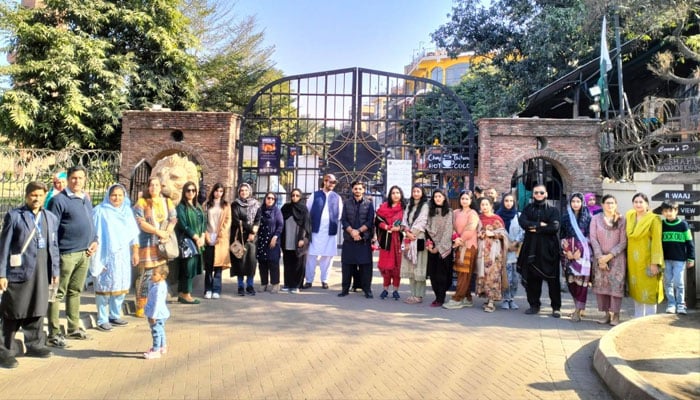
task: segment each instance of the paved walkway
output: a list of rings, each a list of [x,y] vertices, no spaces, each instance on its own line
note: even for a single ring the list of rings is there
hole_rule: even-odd
[[[235,285],[226,278],[222,298],[218,300],[203,300],[200,306],[169,303],[172,316],[166,326],[170,352],[160,360],[143,360],[141,354],[151,346],[147,321],[127,316],[130,325],[105,333],[90,328],[91,340],[69,342],[70,348],[55,351],[54,357],[44,360],[20,357],[17,370],[0,370],[0,397],[6,399],[191,399],[428,399],[611,399],[612,395],[593,369],[593,355],[599,340],[609,329],[594,322],[602,316],[596,311],[594,298],[584,319],[581,323],[549,317],[549,307],[543,307],[543,314],[534,316],[523,315],[525,300],[522,286],[516,301],[523,309],[485,313],[479,308],[449,310],[430,308],[429,301],[420,305],[407,305],[400,301],[378,299],[382,279],[375,273],[373,285],[375,299],[367,300],[360,293],[338,299],[340,273],[337,259],[331,275],[331,290],[314,288],[297,295],[259,293],[256,297],[234,295]],[[564,294],[564,316],[572,309],[571,297]],[[623,320],[629,319],[629,300],[625,298]],[[95,310],[87,293],[85,311]],[[201,278],[196,281],[196,292],[201,291]],[[407,297],[405,285],[400,295]]]

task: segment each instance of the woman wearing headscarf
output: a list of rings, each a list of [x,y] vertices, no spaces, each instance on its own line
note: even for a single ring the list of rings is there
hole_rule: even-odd
[[[520,213],[517,210],[515,196],[511,193],[505,193],[502,198],[501,205],[496,213],[504,222],[505,228],[508,233],[509,244],[506,262],[506,266],[508,283],[508,288],[504,289],[503,294],[503,301],[501,305],[501,309],[510,309],[517,310],[519,308],[514,299],[516,294],[520,279],[517,269],[517,259],[519,250],[524,238],[524,231],[520,226],[518,219]]]
[[[281,234],[284,271],[284,284],[290,293],[299,293],[304,278],[306,259],[306,253],[311,236],[311,223],[308,210],[302,198],[303,195],[300,189],[295,188],[291,192],[290,197],[290,201],[282,206],[281,210],[283,221],[283,229]]]
[[[158,246],[161,240],[168,240],[177,222],[175,207],[170,199],[163,196],[161,190],[162,186],[158,177],[151,177],[148,181],[148,189],[137,202],[133,209],[137,223],[141,231],[139,237],[139,267],[140,277],[136,289],[136,317],[143,317],[153,269],[158,266],[166,264],[168,260],[158,252]]]
[[[281,211],[276,205],[277,200],[275,193],[269,192],[265,196],[263,204],[259,209],[255,219],[258,223],[259,228],[256,246],[256,255],[260,272],[261,286],[263,291],[268,291],[274,294],[279,292],[280,273],[279,264],[281,252],[279,239],[281,235],[283,227],[283,219]]]
[[[379,297],[383,300],[387,298],[389,286],[393,286],[393,291],[392,296],[395,300],[399,300],[400,296],[398,291],[400,282],[401,256],[401,249],[402,239],[401,226],[405,205],[403,193],[399,186],[391,186],[385,202],[382,203],[376,212],[377,224],[378,228],[386,231],[389,236],[389,244],[386,249],[382,248],[379,249],[379,257],[377,266],[383,278],[383,290]]]
[[[258,230],[258,225],[256,224],[255,217],[260,206],[259,202],[252,196],[252,189],[250,185],[246,183],[241,183],[238,189],[238,196],[231,206],[232,212],[232,221],[230,237],[232,241],[237,240],[243,243],[246,250],[242,258],[236,258],[233,254],[231,255],[232,267],[230,271],[231,277],[236,276],[238,283],[238,295],[243,297],[247,293],[254,296],[256,293],[254,287],[254,280],[256,265],[256,250],[255,241]]]
[[[568,287],[574,301],[575,309],[571,317],[572,322],[579,322],[586,305],[588,289],[590,285],[591,269],[591,251],[589,239],[591,216],[584,202],[584,197],[582,193],[573,193],[570,198],[566,213],[561,220],[561,235],[562,267]]]
[[[427,265],[427,253],[425,249],[426,236],[425,231],[428,219],[428,204],[427,197],[422,187],[415,184],[411,190],[411,195],[406,209],[403,214],[402,227],[404,234],[404,250],[402,251],[401,272],[401,277],[409,279],[410,290],[411,294],[404,302],[408,304],[417,304],[422,302],[425,295],[426,287]]]
[[[178,284],[178,302],[185,304],[200,304],[199,300],[192,297],[193,283],[194,277],[202,273],[201,249],[205,244],[206,218],[204,211],[197,202],[197,188],[194,182],[189,181],[183,186],[181,199],[176,209],[178,221],[176,228],[178,236],[178,243],[181,243],[183,239],[188,238],[195,244],[197,251],[188,258],[178,257],[180,269]]]
[[[442,189],[434,189],[429,206],[428,221],[426,228],[429,239],[426,239],[426,250],[428,253],[428,260],[427,267],[431,282],[436,298],[431,304],[431,307],[440,307],[444,304],[447,290],[450,286],[452,277],[452,262],[453,264],[452,242],[453,222],[452,211],[447,203],[447,197]]]
[[[588,210],[591,217],[600,213],[603,211],[602,207],[598,204],[596,202],[596,194],[594,193],[589,192],[584,195],[584,204]]]
[[[131,284],[131,267],[138,264],[139,259],[138,250],[139,230],[131,208],[131,203],[126,193],[125,187],[119,184],[115,184],[109,187],[102,203],[93,209],[93,219],[99,245],[97,251],[90,259],[90,274],[94,277],[95,295],[97,310],[97,329],[104,331],[110,331],[113,325],[120,326],[128,324],[121,317],[122,304]]]
[[[662,223],[660,217],[649,210],[649,199],[644,193],[636,193],[633,197],[633,208],[625,213],[627,238],[627,273],[629,293],[635,303],[635,317],[641,317],[656,314],[657,304],[664,300],[664,295],[662,277],[663,260],[662,237]]]
[[[205,246],[203,255],[205,274],[205,298],[219,299],[221,294],[222,284],[222,274],[224,269],[230,268],[231,264],[229,246],[229,238],[231,223],[231,210],[228,203],[225,199],[225,189],[223,185],[217,182],[212,188],[204,205],[206,213],[207,227],[205,234]]]

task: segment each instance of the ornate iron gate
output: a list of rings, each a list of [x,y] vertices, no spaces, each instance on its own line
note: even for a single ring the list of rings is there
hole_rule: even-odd
[[[268,84],[252,97],[245,111],[238,148],[239,152],[238,181],[251,183],[258,194],[268,191],[285,194],[297,186],[307,193],[317,190],[322,174],[335,173],[339,181],[336,191],[350,193],[350,183],[359,180],[367,183],[374,193],[385,193],[387,160],[411,160],[411,182],[422,182],[427,186],[441,186],[458,192],[463,187],[473,188],[476,147],[475,132],[471,116],[462,100],[449,88],[429,79],[359,68],[337,70],[286,77]]]

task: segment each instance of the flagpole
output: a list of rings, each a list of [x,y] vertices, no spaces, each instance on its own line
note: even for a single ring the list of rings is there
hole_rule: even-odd
[[[623,76],[621,52],[620,27],[619,18],[619,1],[614,1],[614,24],[617,58],[617,67],[618,89],[618,96],[619,118],[625,118],[625,104],[624,95]]]

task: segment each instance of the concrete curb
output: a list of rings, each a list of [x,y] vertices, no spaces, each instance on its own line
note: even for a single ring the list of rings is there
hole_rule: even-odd
[[[648,400],[673,400],[672,396],[655,388],[647,381],[620,356],[615,345],[615,339],[622,336],[637,334],[643,330],[643,326],[650,318],[665,318],[665,314],[633,319],[620,324],[601,337],[593,359],[593,364],[596,371],[612,392],[620,399]]]

